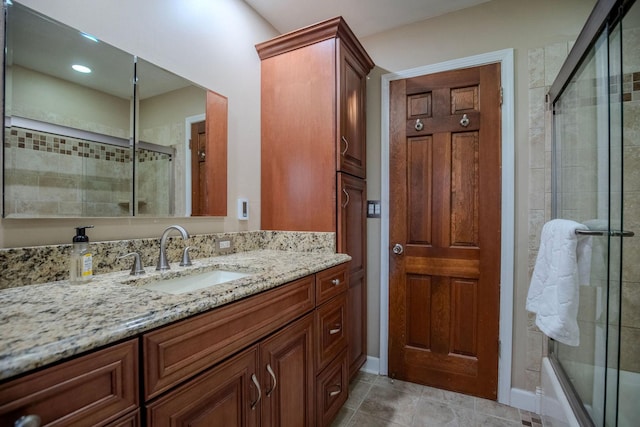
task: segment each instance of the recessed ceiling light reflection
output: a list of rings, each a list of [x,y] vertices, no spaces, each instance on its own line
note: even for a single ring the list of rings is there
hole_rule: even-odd
[[[99,40],[95,37],[91,35],[86,33],[80,32],[81,35],[86,38],[92,41],[97,43],[98,41]]]
[[[75,64],[71,66],[73,67],[71,68],[78,72],[83,73],[90,73],[93,71],[88,67],[83,65]]]

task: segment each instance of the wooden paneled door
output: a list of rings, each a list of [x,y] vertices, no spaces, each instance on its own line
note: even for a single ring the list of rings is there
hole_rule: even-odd
[[[393,81],[390,90],[390,204],[389,375],[395,378],[492,399],[497,399],[500,263],[501,198],[500,119],[500,65],[493,64]]]
[[[191,177],[192,205],[191,210],[193,216],[207,215],[207,181],[206,177],[207,167],[206,168],[207,152],[206,121],[191,123],[191,136],[190,140],[191,160],[191,169],[192,173]]]

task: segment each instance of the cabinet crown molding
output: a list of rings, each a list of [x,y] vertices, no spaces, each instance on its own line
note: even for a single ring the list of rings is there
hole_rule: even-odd
[[[276,37],[270,40],[257,44],[256,49],[261,60],[271,57],[325,40],[335,38],[339,38],[342,44],[348,46],[367,73],[374,67],[374,63],[343,18],[340,16],[311,25]]]

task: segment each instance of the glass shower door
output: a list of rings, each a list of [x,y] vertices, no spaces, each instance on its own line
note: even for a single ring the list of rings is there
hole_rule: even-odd
[[[636,2],[625,15],[621,23],[620,37],[621,41],[621,94],[619,106],[621,113],[619,125],[621,132],[619,141],[622,141],[620,155],[624,162],[620,172],[622,185],[618,197],[620,201],[620,219],[621,229],[636,233],[636,237],[624,237],[619,240],[621,267],[620,284],[617,305],[619,309],[619,315],[617,332],[619,340],[619,389],[617,407],[610,410],[616,415],[617,427],[637,426],[640,421],[640,264],[640,184],[640,3]],[[613,421],[612,414],[607,421]]]
[[[574,347],[552,341],[550,348],[551,358],[580,425],[604,427],[626,427],[640,425],[640,239],[634,232],[640,233],[640,1],[608,3],[599,0],[595,8],[598,24],[591,23],[592,30],[582,41],[589,40],[584,51],[580,50],[572,58],[580,65],[556,80],[551,91],[554,116],[553,183],[553,217],[575,220],[586,225],[593,231],[590,281],[579,288],[578,322],[580,330],[580,344]]]
[[[572,404],[581,407],[573,412],[582,413],[586,412],[597,426],[604,426],[605,418],[606,367],[607,363],[608,275],[609,248],[607,234],[610,214],[609,183],[610,167],[609,137],[609,42],[606,32],[598,39],[554,106],[554,206],[554,217],[570,219],[586,225],[593,230],[604,230],[603,236],[591,237],[593,245],[590,282],[579,287],[579,300],[578,321],[580,332],[580,343],[576,347],[554,342],[552,346],[552,355],[559,363],[577,398]]]

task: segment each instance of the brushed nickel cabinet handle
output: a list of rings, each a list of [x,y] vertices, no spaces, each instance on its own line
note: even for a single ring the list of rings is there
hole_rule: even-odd
[[[336,286],[340,284],[341,283],[340,279],[333,279],[331,282],[332,284]]]
[[[337,324],[339,325],[334,325],[337,327],[329,330],[329,334],[332,335],[339,333],[341,330],[341,325]]]
[[[342,207],[345,208],[347,207],[350,201],[350,197],[348,192],[347,190],[343,188],[343,192],[346,196],[346,200]]]
[[[347,140],[343,135],[341,138],[341,140],[345,143],[345,147],[344,151],[341,152],[341,155],[344,157],[349,148],[349,144]]]
[[[271,389],[266,392],[266,396],[269,397],[275,389],[277,385],[277,382],[275,374],[270,365],[271,364],[267,364],[266,369],[267,371],[270,375],[273,381],[273,385]]]
[[[15,427],[40,427],[41,425],[41,420],[39,416],[31,414],[32,415],[28,415],[20,417],[19,419],[15,421],[14,426]]]
[[[254,410],[261,399],[261,388],[259,383],[255,374],[252,374],[251,379],[255,386],[258,392],[258,396],[255,402],[252,402],[250,406],[252,410]]]
[[[331,397],[333,397],[340,394],[341,392],[341,387],[336,385],[337,389],[338,390],[330,392],[329,395]]]

